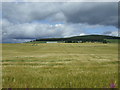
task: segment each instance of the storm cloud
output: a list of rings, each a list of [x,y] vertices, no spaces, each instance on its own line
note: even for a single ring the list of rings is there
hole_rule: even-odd
[[[63,11],[65,15],[67,18],[67,22],[78,23],[85,23],[95,25],[93,24],[108,25],[113,25],[117,26],[118,22],[118,8],[117,3],[107,3],[103,2],[99,3],[92,3],[88,2],[90,3],[75,3],[73,7],[71,9],[71,5],[65,5],[65,8],[64,6]],[[69,4],[71,4],[70,2]]]
[[[33,2],[35,3],[21,2],[17,3],[3,2],[2,7],[2,34],[3,42],[18,42],[16,41],[21,42],[27,41],[38,38],[58,37],[66,37],[78,35],[83,35],[88,34],[82,29],[85,28],[98,27],[102,26],[103,27],[110,26],[117,27],[118,21],[118,6],[117,2],[58,2],[52,3],[54,2],[48,2],[50,3],[44,2],[39,3]]]
[[[50,3],[52,2],[47,3],[41,2],[43,3],[18,3],[20,4],[12,3],[5,3],[4,1],[3,6],[3,18],[6,18],[12,22],[20,22],[18,23],[27,22],[31,22],[35,20],[42,20],[47,19],[55,21],[66,21],[68,24],[69,22],[76,23],[83,23],[94,24],[111,25],[117,25],[118,21],[118,7],[117,2],[90,2],[78,3],[74,2],[70,3],[71,2],[65,3]]]

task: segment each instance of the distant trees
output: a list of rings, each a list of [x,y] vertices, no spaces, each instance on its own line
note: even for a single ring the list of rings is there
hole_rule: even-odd
[[[108,41],[106,40],[88,40],[84,39],[86,40],[82,39],[84,40],[77,40],[79,41],[75,40],[66,40],[65,43],[84,43],[89,42],[93,43],[98,42],[104,43],[108,43]]]
[[[89,42],[93,43],[98,42],[103,43],[107,43],[112,42],[107,40],[109,39],[113,39],[111,40],[116,39],[118,39],[118,37],[109,36],[101,35],[86,35],[84,36],[79,36],[64,38],[48,38],[40,39],[36,39],[36,41],[56,41],[68,43],[82,43]],[[119,39],[120,39],[120,38],[119,37]]]

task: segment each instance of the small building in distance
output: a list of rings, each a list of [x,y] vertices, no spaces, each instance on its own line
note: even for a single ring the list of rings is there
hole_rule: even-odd
[[[48,41],[45,43],[59,43],[56,41]]]

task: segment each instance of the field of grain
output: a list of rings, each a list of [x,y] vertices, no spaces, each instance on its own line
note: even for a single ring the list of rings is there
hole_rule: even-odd
[[[109,85],[114,84],[116,88],[117,86],[118,88],[118,48],[117,44],[112,44],[92,43],[53,43],[55,44],[49,43],[50,44],[43,43],[35,45],[28,43],[22,43],[20,44],[3,44],[2,49],[2,74],[3,74],[2,78],[2,82],[3,88],[107,88],[112,87]]]

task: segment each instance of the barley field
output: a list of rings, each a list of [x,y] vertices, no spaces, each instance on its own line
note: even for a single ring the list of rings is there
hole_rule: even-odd
[[[114,87],[118,87],[118,46],[119,45],[110,43],[106,44],[100,43],[48,43],[40,43],[35,45],[28,43],[21,43],[17,44],[2,44],[2,84],[3,88],[111,88],[111,84],[114,84]]]

